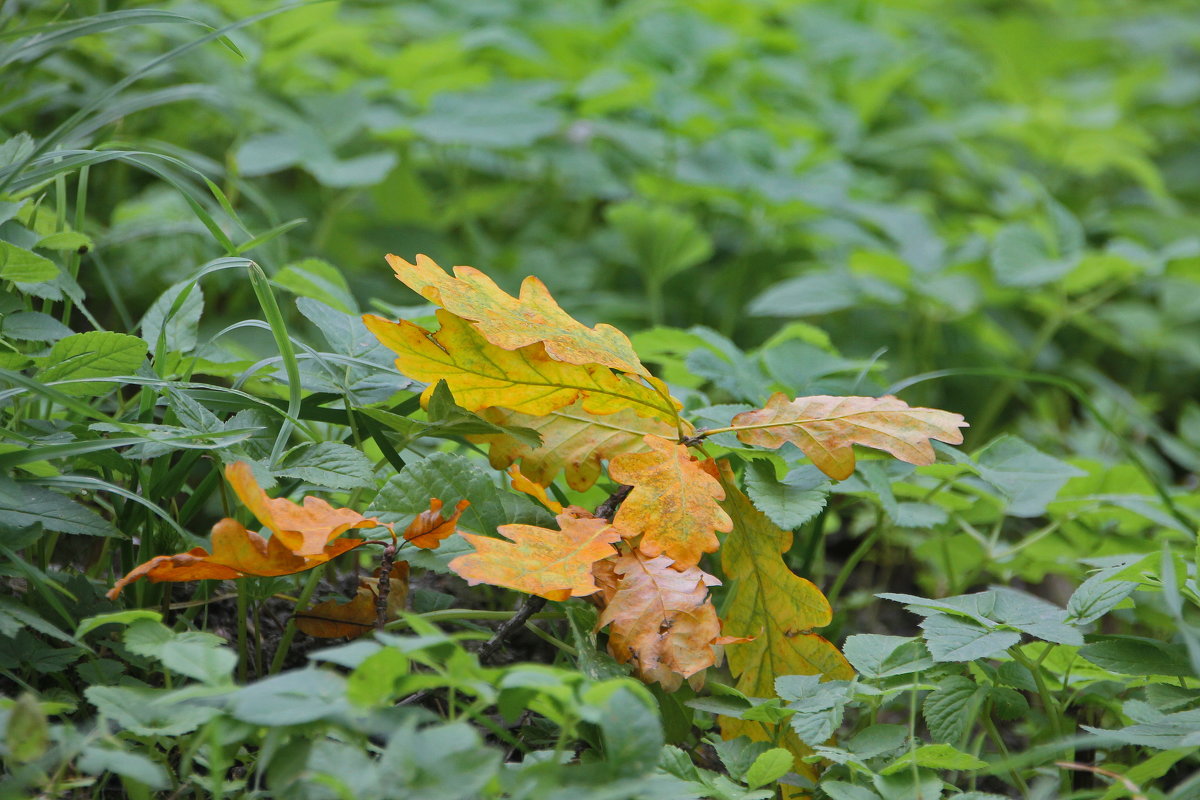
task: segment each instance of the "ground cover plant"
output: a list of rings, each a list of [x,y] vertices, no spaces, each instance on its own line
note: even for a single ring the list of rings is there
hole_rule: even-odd
[[[1193,797],[1200,794],[1200,632],[1197,350],[1200,249],[1194,237],[1197,19],[1186,4],[786,3],[322,3],[274,8],[229,0],[175,5],[11,3],[0,6],[0,466],[0,750],[3,796],[684,798]]]

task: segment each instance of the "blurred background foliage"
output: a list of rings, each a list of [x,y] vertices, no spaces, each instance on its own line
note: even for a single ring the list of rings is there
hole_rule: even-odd
[[[1200,242],[1196,237],[1200,160],[1200,20],[1190,2],[980,1],[788,2],[733,0],[605,2],[359,1],[306,5],[233,32],[232,47],[201,46],[141,79],[88,125],[74,127],[64,147],[121,147],[174,155],[220,185],[251,229],[305,219],[286,235],[248,253],[271,272],[302,256],[323,258],[348,274],[357,298],[401,298],[380,255],[428,253],[440,262],[479,265],[512,290],[524,274],[538,274],[572,314],[633,329],[703,324],[748,349],[794,320],[818,325],[851,358],[879,360],[882,384],[931,370],[983,364],[1030,368],[1080,380],[1125,420],[1135,438],[1161,441],[1149,454],[1166,474],[1196,466],[1163,458],[1161,440],[1200,441],[1200,410],[1194,405],[1200,356]],[[123,161],[98,167],[89,187],[92,232],[103,261],[121,267],[108,315],[137,317],[160,292],[221,251],[177,191]],[[7,52],[0,95],[0,135],[49,130],[101,90],[198,32],[194,23],[129,26],[59,47]],[[985,443],[1027,388],[994,379],[962,378],[914,386],[911,401],[951,407],[975,422],[974,445]],[[1022,431],[1036,440],[1065,433],[1082,455],[1107,446],[1074,421],[1071,404],[1050,393]],[[61,21],[141,3],[7,1],[0,12],[4,27]],[[248,0],[156,4],[217,26],[264,10]],[[228,320],[254,304],[246,293],[226,298]],[[96,273],[84,268],[80,281],[102,293]]]

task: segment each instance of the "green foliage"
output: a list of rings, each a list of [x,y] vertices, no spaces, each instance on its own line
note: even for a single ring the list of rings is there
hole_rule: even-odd
[[[1200,754],[1200,588],[1197,584],[1200,342],[1195,15],[1188,3],[751,3],[341,2],[268,9],[247,0],[217,0],[132,9],[93,4],[8,3],[0,11],[0,597],[0,795],[328,797],[765,797],[812,789],[818,798],[1123,796],[1126,778],[1149,797],[1193,797]],[[594,630],[595,610],[577,601],[534,617],[510,664],[481,663],[471,644],[513,614],[511,594],[454,583],[445,564],[469,549],[460,535],[415,556],[411,611],[373,638],[314,652],[288,619],[318,597],[347,595],[378,554],[353,556],[304,576],[132,587],[116,602],[103,593],[135,564],[202,544],[211,522],[233,510],[219,467],[242,460],[279,496],[318,494],[404,526],[437,499],[470,500],[461,527],[485,535],[506,523],[549,524],[552,515],[490,470],[468,437],[504,434],[536,447],[538,432],[464,411],[443,384],[422,410],[419,391],[360,321],[364,309],[421,321],[432,308],[399,295],[380,258],[390,251],[487,266],[506,289],[534,273],[572,313],[635,330],[634,346],[703,426],[719,427],[781,390],[790,396],[895,393],[968,416],[967,447],[940,447],[930,467],[864,459],[851,479],[832,484],[794,447],[766,452],[723,432],[705,440],[708,454],[729,459],[753,504],[796,540],[787,565],[826,591],[854,681],[782,676],[774,699],[743,697],[714,669],[704,690],[667,695],[625,678]],[[784,724],[812,747],[824,774],[811,787],[773,743],[718,739],[714,715]],[[561,477],[549,489],[555,499],[595,508],[615,485],[576,491]],[[1078,759],[1107,773],[1055,766]]]

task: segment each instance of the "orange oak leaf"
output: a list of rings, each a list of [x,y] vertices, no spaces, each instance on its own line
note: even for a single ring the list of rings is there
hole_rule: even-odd
[[[368,529],[383,525],[377,519],[365,517],[349,508],[335,508],[321,498],[305,497],[301,506],[285,498],[270,498],[260,487],[254,477],[250,465],[245,462],[237,462],[226,467],[226,477],[240,499],[263,526],[271,530],[276,538],[289,550],[300,556],[320,555],[330,541],[351,529]]]
[[[443,504],[440,499],[434,498],[430,500],[430,509],[419,514],[402,534],[402,538],[419,549],[437,549],[443,541],[455,532],[457,523],[463,512],[471,503],[466,499],[459,501],[452,516],[446,518],[442,511]]]
[[[331,541],[318,555],[300,556],[289,550],[277,536],[266,539],[248,530],[235,520],[225,517],[214,526],[212,536],[212,553],[198,547],[184,553],[156,557],[136,567],[116,583],[106,596],[115,600],[124,587],[145,576],[153,582],[176,582],[209,579],[237,579],[246,575],[277,576],[297,573],[314,567],[363,544],[364,540],[345,537]]]
[[[672,425],[659,419],[643,417],[628,409],[605,415],[591,414],[584,410],[580,401],[545,415],[533,416],[502,408],[486,408],[479,413],[487,420],[500,425],[532,428],[542,436],[542,445],[535,448],[507,434],[488,434],[467,437],[473,441],[489,444],[489,461],[495,469],[505,469],[519,460],[522,474],[545,487],[564,471],[568,487],[583,492],[594,485],[601,473],[602,462],[624,453],[647,451],[643,437],[650,433],[667,439],[676,433]]]
[[[616,373],[598,364],[576,365],[551,359],[540,342],[509,351],[489,343],[468,322],[442,309],[436,313],[441,326],[435,334],[405,320],[393,322],[374,315],[364,315],[363,322],[379,341],[397,354],[396,366],[404,375],[430,384],[421,398],[426,403],[438,381],[445,380],[457,404],[471,412],[496,405],[534,415],[544,415],[580,400],[583,408],[593,414],[609,414],[628,408],[640,415],[662,419],[675,425],[679,403],[632,377]]]
[[[895,397],[813,396],[789,400],[784,393],[775,393],[764,408],[738,414],[731,421],[738,438],[745,443],[776,449],[786,442],[793,442],[824,473],[837,480],[848,478],[854,470],[855,458],[852,445],[857,444],[886,451],[900,460],[919,465],[933,464],[935,455],[929,440],[934,439],[951,444],[962,444],[963,437],[959,428],[968,426],[961,415],[937,409],[911,407]]]
[[[728,532],[732,525],[731,517],[717,504],[725,495],[719,482],[690,455],[688,447],[649,434],[643,438],[650,452],[618,455],[610,461],[609,474],[615,480],[634,487],[617,512],[614,523],[628,537],[643,536],[637,548],[650,557],[666,554],[680,570],[697,564],[704,553],[715,552],[719,543],[715,532]]]
[[[780,529],[739,490],[727,464],[721,464],[721,483],[727,493],[723,505],[735,522],[721,549],[721,563],[731,588],[724,612],[724,628],[727,635],[751,639],[748,643],[731,645],[726,652],[730,670],[736,678],[736,688],[750,697],[775,698],[775,679],[781,675],[818,674],[828,679],[850,679],[854,670],[834,645],[813,630],[829,625],[833,615],[827,599],[813,583],[792,573],[781,556],[791,548],[793,533]],[[745,735],[756,741],[781,741],[796,757],[795,771],[811,777],[816,775],[814,767],[799,760],[811,752],[786,724],[781,731],[765,723],[720,717],[721,727],[725,739]]]
[[[563,511],[563,505],[549,497],[544,486],[531,480],[523,474],[517,464],[512,464],[506,471],[510,478],[510,483],[513,489],[528,495],[532,497],[553,513],[558,514]]]
[[[499,526],[498,531],[512,542],[465,533],[461,534],[475,547],[476,552],[454,558],[448,566],[472,585],[486,583],[538,595],[550,600],[560,601],[572,596],[583,597],[598,590],[592,574],[592,563],[615,554],[612,544],[620,540],[621,534],[607,520],[582,517],[568,510],[557,516],[560,532],[529,525],[515,524]]]
[[[611,570],[617,580],[614,587],[601,586],[606,603],[597,623],[597,629],[609,625],[608,649],[619,663],[633,662],[637,676],[647,682],[659,682],[667,692],[677,690],[684,679],[698,674],[717,661],[713,646],[721,632],[720,622],[708,595],[708,587],[720,582],[694,565],[678,572],[669,558],[662,556],[651,558],[634,549],[611,560]]]
[[[556,302],[540,279],[530,275],[524,279],[517,299],[502,290],[483,272],[468,266],[455,266],[453,278],[427,256],[417,255],[415,264],[389,253],[386,258],[399,280],[428,300],[472,324],[489,343],[506,350],[514,350],[539,342],[544,344],[546,353],[553,360],[576,365],[597,364],[617,370],[644,376],[649,376],[625,334],[610,325],[601,324],[589,329],[567,314]]]
[[[306,634],[320,638],[358,637],[374,629],[377,620],[379,588],[379,569],[372,578],[360,579],[355,597],[345,603],[329,600],[297,613],[294,619],[297,629]],[[394,563],[391,573],[385,620],[395,620],[406,605],[409,582],[409,563],[402,561]]]

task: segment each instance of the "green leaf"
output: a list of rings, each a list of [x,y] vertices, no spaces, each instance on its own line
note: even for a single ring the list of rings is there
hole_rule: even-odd
[[[4,241],[0,240],[0,279],[24,283],[40,283],[53,280],[59,273],[59,267],[48,259],[33,252]]]
[[[117,532],[110,523],[95,512],[64,495],[30,483],[18,483],[4,476],[0,476],[0,526],[8,528],[24,528],[38,523],[47,530],[71,534],[95,536],[114,536]]]
[[[198,326],[203,312],[204,300],[200,286],[193,281],[176,283],[163,292],[150,307],[140,323],[141,334],[151,355],[156,355],[160,337],[164,340],[167,352],[188,353],[194,350],[197,344]]]
[[[740,736],[727,740],[718,738],[710,741],[730,776],[737,780],[744,780],[746,774],[757,759],[770,749],[770,744],[763,742],[756,742],[745,736]],[[792,767],[789,761],[789,769]]]
[[[232,695],[228,712],[235,718],[254,725],[278,726],[302,724],[325,718],[334,718],[352,713],[345,694],[346,679],[332,672],[310,668],[278,675],[241,688]]]
[[[789,675],[776,678],[775,690],[783,700],[788,701],[786,707],[795,712],[790,721],[791,726],[802,741],[811,747],[824,744],[840,726],[844,713],[845,706],[852,698],[851,682],[842,680],[822,681],[820,675]]]
[[[940,662],[964,662],[999,656],[1009,647],[1018,643],[1021,637],[1018,632],[989,629],[975,622],[937,613],[926,618],[921,624],[927,645],[934,660]]]
[[[910,768],[914,763],[919,767],[942,770],[976,770],[988,767],[987,763],[970,754],[960,751],[948,744],[932,744],[922,746],[901,756],[882,770],[880,774],[891,775]]]
[[[403,653],[394,648],[384,648],[368,656],[358,664],[347,679],[346,690],[347,699],[356,705],[364,707],[380,707],[395,702],[395,683],[410,673],[409,660]]]
[[[5,316],[0,324],[0,337],[22,341],[54,342],[71,335],[72,330],[54,318],[41,312],[17,312]]]
[[[43,359],[38,379],[46,383],[71,380],[82,382],[57,385],[56,389],[66,395],[75,396],[104,395],[116,389],[116,384],[110,381],[84,381],[80,379],[133,375],[142,365],[148,352],[148,343],[134,336],[104,331],[93,331],[69,336],[55,343],[49,355]]]
[[[128,780],[135,781],[152,790],[166,790],[171,786],[165,770],[161,765],[138,753],[132,753],[95,746],[87,746],[82,752],[75,765],[82,772],[92,775],[100,775],[106,772],[110,772]]]
[[[297,478],[319,486],[337,489],[374,488],[375,484],[373,463],[362,452],[351,446],[337,442],[304,443],[287,452],[273,471],[276,476]]]
[[[286,265],[273,276],[272,281],[280,287],[301,297],[317,300],[347,314],[359,314],[359,309],[346,279],[338,268],[320,259],[311,258]]]
[[[776,781],[790,771],[793,767],[794,757],[789,751],[783,748],[773,748],[761,754],[754,762],[745,774],[745,781],[750,788],[755,789]]]
[[[599,726],[603,737],[606,762],[610,771],[621,776],[639,776],[649,774],[656,765],[664,742],[662,728],[656,705],[646,692],[626,679],[614,679],[592,686],[583,692],[581,700],[592,708],[585,710],[585,718]]]
[[[931,668],[934,663],[921,640],[914,637],[903,637],[875,634],[858,634],[847,637],[842,652],[858,672],[867,678],[880,679],[915,673]]]
[[[932,737],[937,742],[960,744],[976,721],[983,694],[972,680],[961,676],[952,676],[941,681],[935,690],[926,696],[922,708],[923,715]]]
[[[176,635],[172,630],[155,619],[146,618],[132,620],[124,632],[123,640],[128,650],[136,655],[158,659],[161,654],[163,647],[174,639]]]
[[[158,653],[158,657],[165,666],[175,672],[211,685],[229,684],[231,674],[238,661],[237,653],[224,646],[224,640],[214,635],[200,632],[188,632],[177,635],[163,644]]]
[[[879,795],[867,788],[840,781],[823,781],[820,788],[833,800],[879,800]]]
[[[1113,580],[1112,571],[1106,570],[1090,577],[1073,592],[1067,604],[1067,611],[1072,622],[1077,625],[1085,625],[1096,621],[1113,609],[1139,588],[1140,584],[1132,581]]]
[[[1057,258],[1051,254],[1043,237],[1036,229],[1024,223],[1016,223],[1003,227],[993,242],[990,263],[997,282],[1004,286],[1025,288],[1043,285],[1062,278],[1074,268],[1077,258]]]
[[[746,472],[746,489],[755,506],[781,528],[788,530],[797,528],[816,516],[826,506],[831,482],[816,468],[808,464],[792,470],[781,480],[777,479],[773,464],[765,460],[753,460],[748,466]]]
[[[84,695],[100,714],[115,722],[124,729],[138,736],[180,736],[191,732],[220,713],[219,709],[182,701],[176,701],[169,692],[141,687],[106,686],[89,686],[84,691]]]
[[[1004,435],[993,441],[977,455],[978,468],[981,476],[1001,491],[1008,501],[1007,514],[1020,517],[1035,517],[1044,513],[1047,505],[1054,500],[1061,488],[1072,478],[1086,476],[1084,471],[1041,452],[1017,436]]]
[[[1079,655],[1087,661],[1117,674],[1143,676],[1196,677],[1189,660],[1186,648],[1178,644],[1171,644],[1143,637],[1127,636],[1088,637],[1094,640],[1079,650]]]
[[[139,620],[152,620],[160,623],[162,617],[161,613],[148,609],[130,609],[125,611],[111,612],[86,618],[80,622],[74,634],[77,639],[102,626],[109,624],[129,625]]]
[[[37,242],[36,247],[40,249],[45,249],[57,251],[78,251],[82,248],[90,249],[94,246],[92,240],[85,234],[75,231],[61,231],[44,237]]]
[[[695,266],[709,259],[713,252],[713,243],[694,217],[667,206],[651,205],[641,201],[629,201],[606,208],[606,219],[624,240],[630,265],[644,273],[649,284],[661,284],[672,276]]]
[[[34,695],[24,691],[9,710],[4,737],[8,755],[19,764],[26,764],[39,758],[47,749],[49,742],[49,728],[46,716]]]

